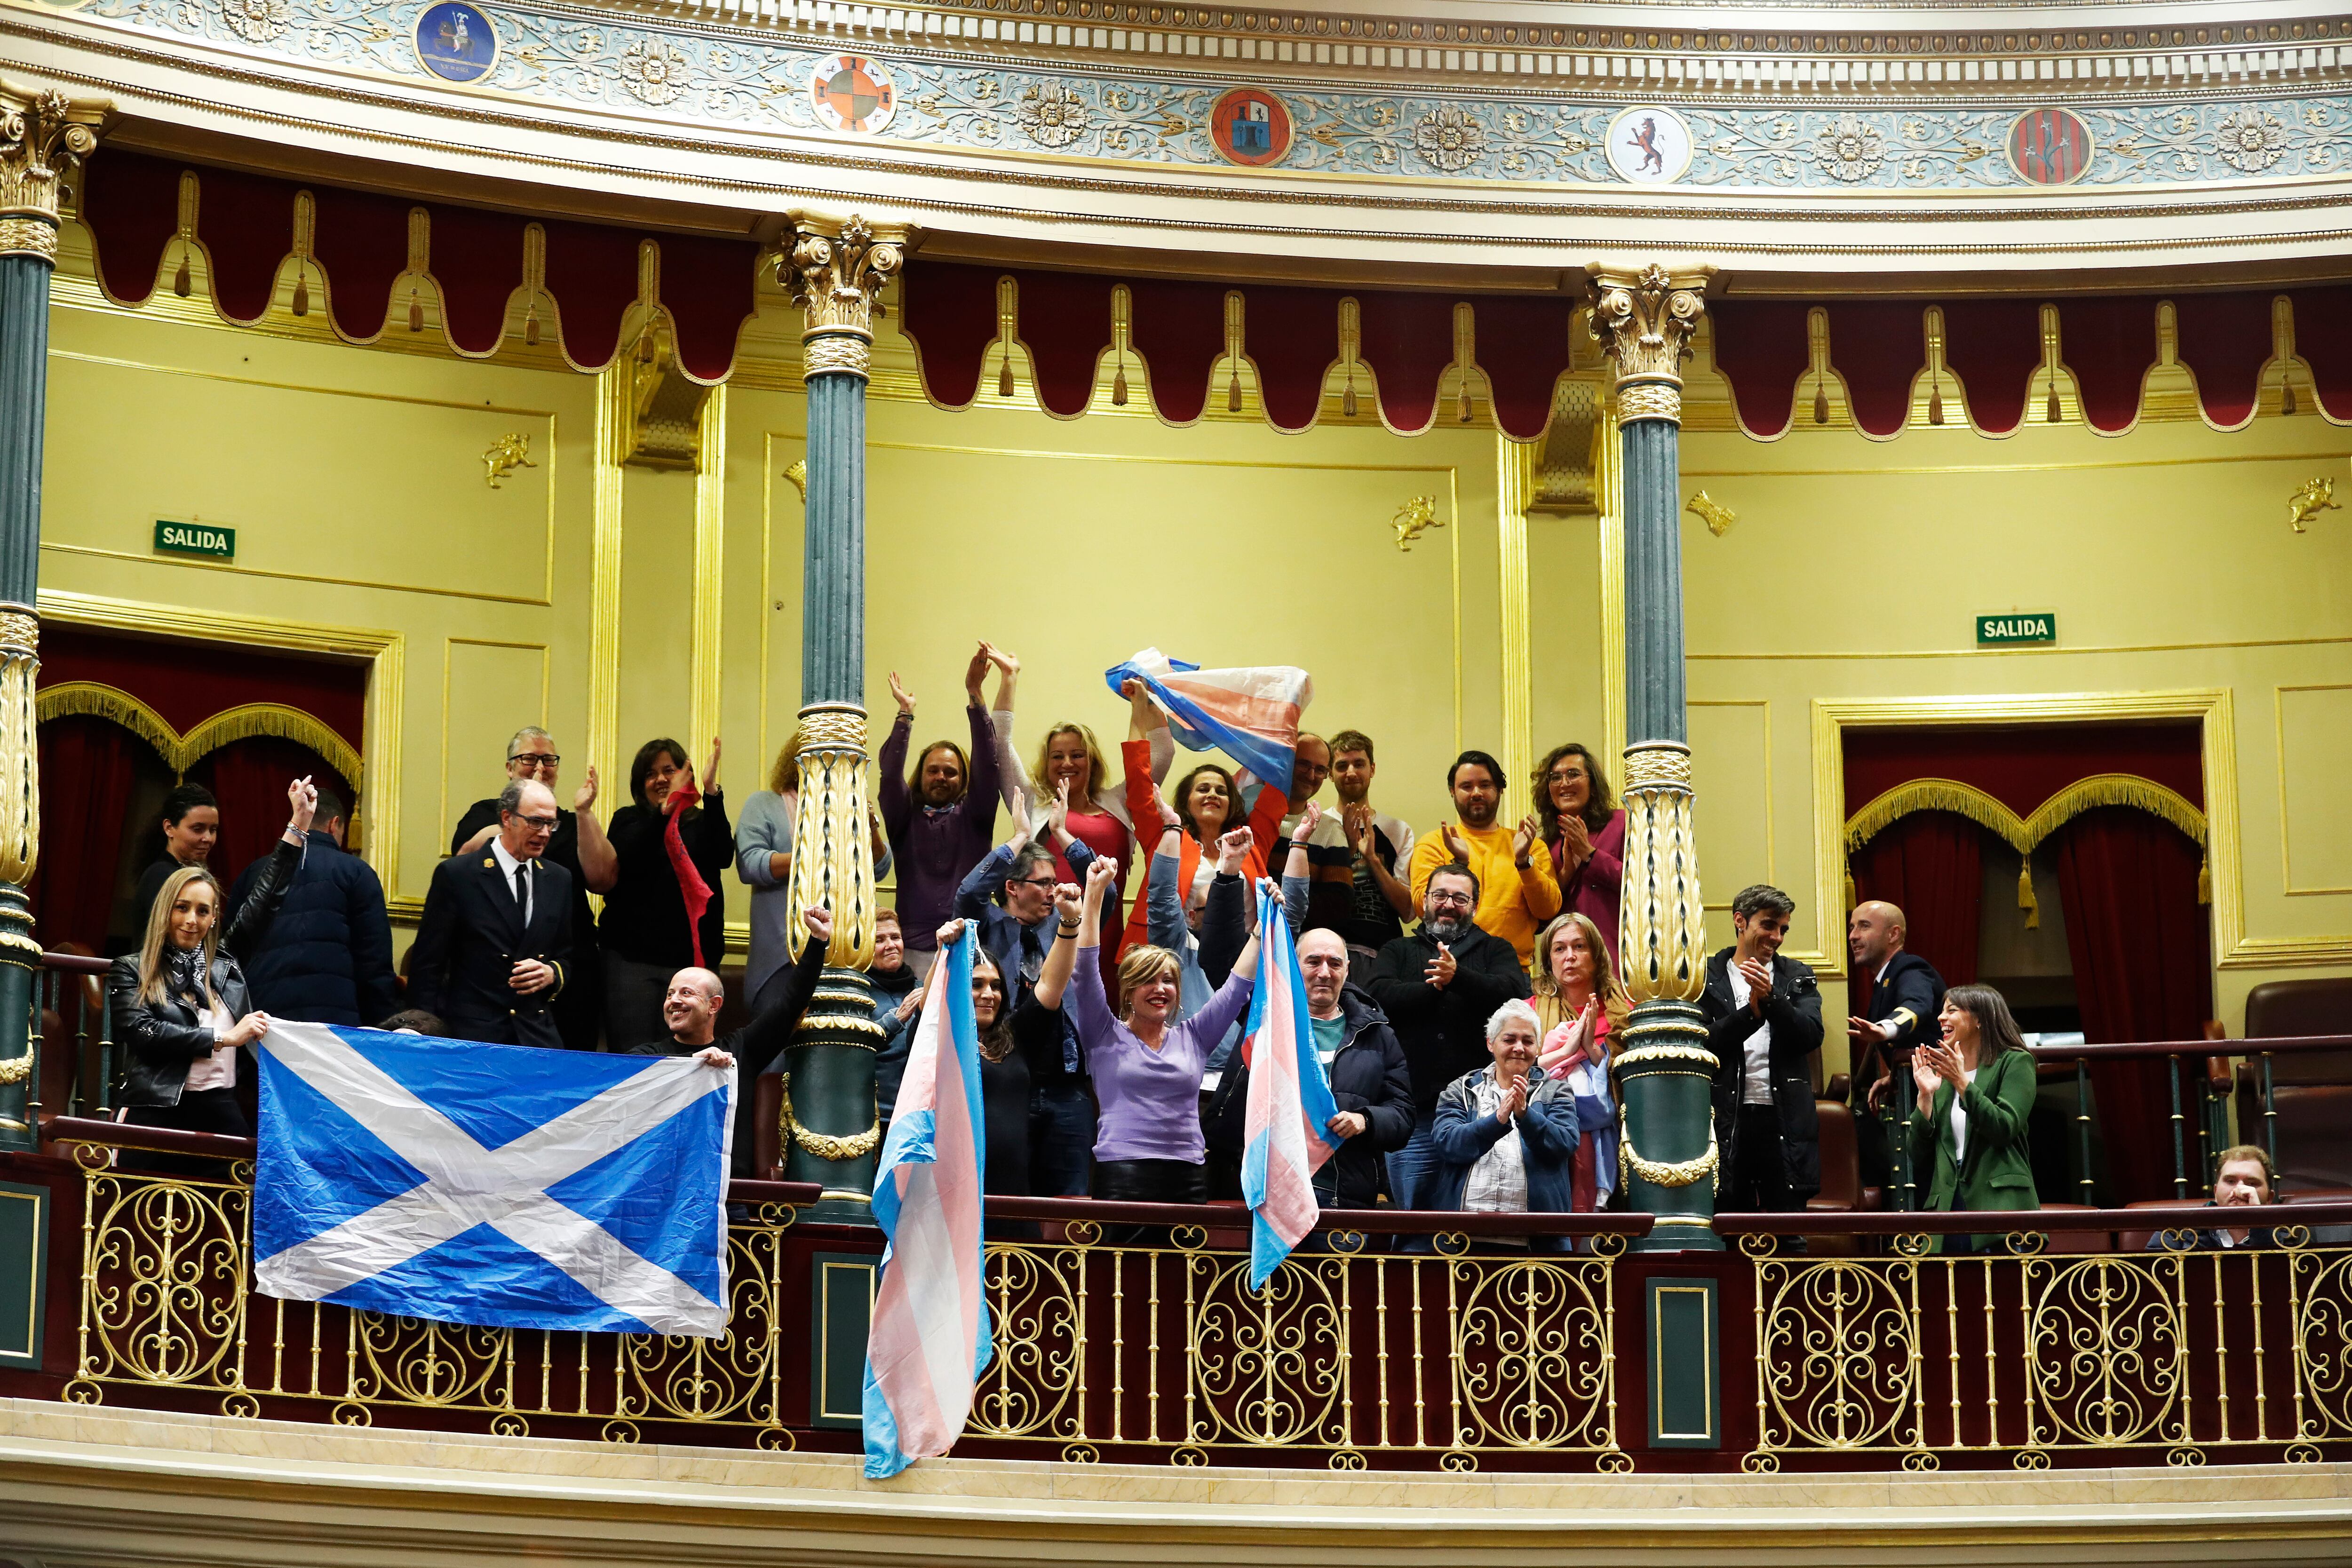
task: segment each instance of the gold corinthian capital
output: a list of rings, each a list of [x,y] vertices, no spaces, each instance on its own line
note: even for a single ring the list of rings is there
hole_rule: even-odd
[[[803,378],[829,374],[869,374],[874,321],[885,312],[878,295],[889,279],[900,270],[912,240],[904,230],[877,230],[857,216],[842,224],[798,214],[790,243],[778,260],[778,279],[804,311]]]
[[[1674,273],[1653,262],[1635,275],[1594,269],[1595,304],[1588,322],[1593,338],[1615,364],[1620,425],[1653,419],[1679,423],[1682,383],[1680,363],[1691,352],[1691,339],[1705,310],[1704,295],[1713,272],[1706,268]]]
[[[70,100],[56,89],[26,90],[0,82],[0,255],[31,255],[54,263],[57,251],[61,191],[65,182],[96,147],[99,132],[112,110],[106,100]]]

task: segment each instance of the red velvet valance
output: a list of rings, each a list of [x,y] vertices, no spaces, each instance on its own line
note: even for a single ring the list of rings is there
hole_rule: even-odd
[[[1279,429],[1304,429],[1317,419],[1328,376],[1344,363],[1340,324],[1344,300],[1354,300],[1360,326],[1355,386],[1393,431],[1418,435],[1438,420],[1442,381],[1455,360],[1454,317],[1457,305],[1469,305],[1474,321],[1472,356],[1491,387],[1494,423],[1515,439],[1538,439],[1548,426],[1555,384],[1570,363],[1570,328],[1581,298],[1570,295],[1484,295],[1133,279],[916,260],[905,271],[905,331],[916,343],[926,390],[937,404],[957,409],[971,404],[986,370],[1003,368],[997,280],[1010,279],[1015,294],[1013,335],[1030,360],[1041,405],[1055,416],[1073,417],[1089,406],[1104,356],[1112,355],[1131,391],[1171,424],[1190,424],[1231,385],[1215,366],[1226,352],[1226,297],[1240,299],[1242,353],[1251,363],[1267,416]],[[1131,302],[1130,350],[1122,357],[1114,352],[1113,289],[1124,286]]]
[[[1926,310],[1933,304],[1943,313],[1948,378],[1943,384],[1948,421],[2005,436],[2028,418],[2028,383],[2042,363],[2040,303],[2028,296],[1948,301],[1823,301],[1830,367],[1843,383],[1853,420],[1868,435],[1891,436],[1909,418],[1915,383],[1927,366]],[[2190,373],[2207,420],[2227,429],[2253,416],[2263,369],[2273,356],[2272,312],[2283,294],[2293,311],[2295,353],[2308,364],[2322,409],[2330,419],[2352,423],[2352,285],[2173,296],[2178,359]],[[2144,376],[2159,362],[2157,295],[2070,299],[2057,301],[2061,363],[2074,379],[2086,421],[2102,432],[2122,432],[2139,416]],[[1716,365],[1730,383],[1740,424],[1751,436],[1772,438],[1806,417],[1794,407],[1797,385],[1809,367],[1809,301],[1722,300],[1709,302]]]
[[[407,310],[408,289],[394,285],[409,266],[411,214],[425,214],[425,276],[439,288],[446,334],[460,352],[485,355],[499,346],[515,291],[524,288],[528,217],[202,166],[118,149],[100,149],[84,176],[80,215],[94,238],[100,285],[110,299],[135,306],[150,298],[179,224],[181,176],[192,173],[198,185],[194,240],[205,248],[217,310],[231,321],[249,324],[268,310],[282,265],[295,251],[296,196],[307,189],[315,205],[311,257],[325,283],[325,303],[337,333],[354,342],[373,341]],[[699,237],[550,219],[538,222],[545,237],[543,331],[556,335],[568,360],[583,370],[602,370],[619,350],[623,316],[639,296],[638,247],[649,239],[660,248],[660,300],[675,321],[680,366],[698,381],[722,380],[733,364],[738,332],[751,312],[759,245],[749,239]]]
[[[320,721],[356,751],[361,749],[368,671],[362,665],[302,658],[206,642],[187,642],[115,636],[53,622],[43,626],[37,690],[74,682],[98,682],[132,695],[184,735],[225,710],[253,704],[269,704],[298,710]]]
[[[1946,729],[1848,729],[1843,735],[1846,817],[1851,820],[1863,807],[1899,784],[1925,778],[1950,779],[1976,786],[2024,818],[2063,788],[2094,775],[2128,773],[2163,785],[2202,810],[2201,726],[2190,721],[2169,723],[2028,724],[2011,727],[1974,726]]]

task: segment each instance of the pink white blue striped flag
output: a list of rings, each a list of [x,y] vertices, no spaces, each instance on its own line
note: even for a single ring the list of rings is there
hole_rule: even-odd
[[[1265,783],[1287,790],[1301,714],[1312,699],[1312,682],[1307,671],[1292,667],[1241,667],[1211,670],[1165,657],[1156,648],[1147,648],[1106,672],[1107,682],[1115,693],[1129,679],[1140,679],[1169,720],[1175,737],[1192,750],[1223,750]]]
[[[871,1199],[873,1216],[888,1239],[871,1320],[863,1397],[866,1478],[879,1479],[897,1474],[919,1458],[948,1453],[969,1415],[975,1381],[992,1355],[991,1328],[982,1289],[985,1129],[976,1025],[971,1001],[977,926],[967,922],[963,934],[934,964]]]
[[[1314,1045],[1303,978],[1278,888],[1267,879],[1259,885],[1259,967],[1242,1048],[1250,1071],[1245,1113],[1242,1191],[1253,1215],[1251,1289],[1258,1289],[1314,1226],[1319,1210],[1312,1175],[1336,1152],[1325,1134],[1338,1107]]]

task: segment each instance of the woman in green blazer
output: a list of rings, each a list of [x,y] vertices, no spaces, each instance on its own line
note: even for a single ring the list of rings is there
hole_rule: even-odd
[[[1932,1172],[1926,1207],[1929,1210],[2035,1210],[2040,1206],[2028,1153],[2027,1121],[2037,1091],[2036,1065],[2001,994],[1990,987],[1971,984],[1950,988],[1939,1015],[1942,1040],[1916,1050],[1912,1066],[1918,1098],[1907,1127],[1915,1169]]]

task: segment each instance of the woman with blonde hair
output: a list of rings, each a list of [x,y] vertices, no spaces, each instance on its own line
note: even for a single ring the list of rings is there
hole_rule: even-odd
[[[1178,1023],[1181,963],[1175,952],[1145,942],[1129,946],[1119,963],[1117,1012],[1104,993],[1099,963],[1089,951],[1102,942],[1101,909],[1114,873],[1108,860],[1098,858],[1089,866],[1077,930],[1066,918],[1057,928],[1057,941],[1076,942],[1076,968],[1064,998],[1094,1083],[1099,1115],[1095,1149],[1095,1197],[1131,1202],[1202,1203],[1208,1199],[1206,1153],[1199,1100],[1208,1053],[1248,1007],[1254,988],[1257,938],[1248,939],[1222,985],[1198,1012]]]
[[[747,800],[733,834],[739,879],[752,889],[749,921],[751,932],[742,994],[755,1015],[763,1010],[762,991],[772,979],[781,986],[797,955],[797,942],[786,921],[799,777],[800,730],[795,726],[776,754],[764,790],[754,792]],[[875,876],[877,882],[891,870],[889,851],[877,816],[868,808]]]
[[[264,939],[301,863],[317,796],[307,776],[289,784],[290,821],[233,921],[223,924],[224,890],[204,865],[185,865],[165,879],[150,910],[141,951],[114,959],[109,978],[112,1018],[123,1052],[122,1105],[129,1123],[249,1138],[253,1131],[236,1097],[237,1049],[256,1043],[271,1026],[267,1014],[248,1009],[249,989],[237,958]],[[183,1170],[185,1162],[162,1162],[150,1168]]]
[[[1575,1160],[1573,1190],[1576,1213],[1605,1207],[1615,1188],[1617,1174],[1617,1115],[1608,1071],[1613,1036],[1631,1011],[1631,1003],[1619,985],[1608,946],[1594,921],[1583,912],[1570,909],[1549,922],[1536,939],[1537,963],[1532,982],[1533,1005],[1543,1034],[1538,1067],[1547,1076],[1569,1079],[1582,1132]]]

